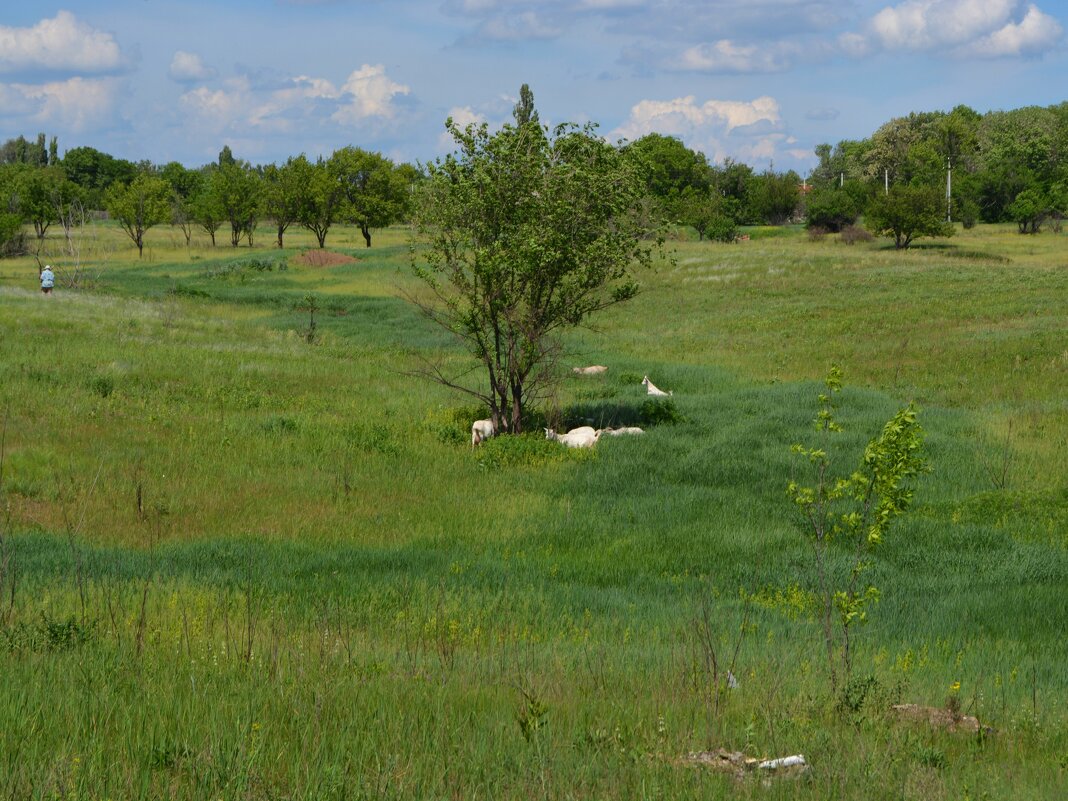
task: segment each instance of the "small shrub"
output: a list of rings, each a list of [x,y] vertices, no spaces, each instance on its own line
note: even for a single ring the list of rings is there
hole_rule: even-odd
[[[196,298],[210,298],[211,296],[208,292],[195,288],[177,284],[167,290],[167,294],[172,296]]]
[[[874,236],[862,226],[851,225],[843,228],[840,234],[840,240],[847,245],[852,245],[859,242],[864,243],[870,242],[874,240]]]
[[[632,384],[637,385],[641,383],[643,376],[640,374],[628,371],[623,371],[617,375],[617,382],[622,385],[630,385]]]
[[[112,376],[106,374],[102,374],[94,377],[89,383],[90,389],[96,394],[103,398],[109,397],[113,392],[115,388],[115,383]]]
[[[710,221],[705,231],[705,235],[710,241],[714,241],[726,243],[731,243],[735,241],[738,233],[738,228],[735,220],[726,215],[716,215]]]
[[[355,423],[350,425],[346,433],[346,438],[349,443],[360,450],[367,452],[374,452],[387,455],[397,455],[400,450],[393,430],[387,425],[380,423],[367,424],[363,423]]]
[[[11,626],[0,628],[0,642],[11,652],[27,651],[37,653],[43,653],[70,650],[91,641],[93,634],[92,624],[81,623],[74,616],[62,621],[53,620],[46,615],[42,615],[40,621],[33,623],[20,622]]]
[[[640,414],[641,422],[646,425],[674,424],[684,421],[683,416],[672,399],[668,398],[649,398],[642,403]]]
[[[261,428],[265,433],[272,434],[289,434],[296,433],[299,428],[298,422],[293,418],[282,415],[276,415],[269,418],[261,423]]]
[[[809,241],[814,242],[820,242],[824,241],[828,233],[827,229],[820,226],[809,226],[807,229],[807,233]]]
[[[476,420],[486,418],[489,412],[483,407],[474,405],[470,406],[439,408],[428,412],[422,423],[422,428],[443,443],[457,445],[470,444],[472,423]]]
[[[495,437],[482,443],[477,450],[478,461],[484,466],[492,468],[515,467],[531,467],[571,461],[581,461],[595,457],[594,449],[574,449],[546,439],[541,430],[520,435],[507,435]]]
[[[922,765],[939,770],[946,768],[948,763],[947,758],[944,751],[934,746],[921,745],[916,748],[915,755],[916,760]]]

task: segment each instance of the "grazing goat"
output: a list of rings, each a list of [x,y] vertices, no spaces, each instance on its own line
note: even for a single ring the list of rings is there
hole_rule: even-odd
[[[571,430],[564,434],[557,434],[552,428],[545,428],[546,439],[553,440],[572,448],[591,448],[598,440],[601,433],[589,426],[583,426]]]
[[[640,435],[644,433],[643,428],[632,426],[624,426],[626,427],[614,428],[608,428],[599,430],[598,433],[602,435],[618,436],[627,435]]]
[[[582,375],[599,375],[607,372],[608,368],[607,366],[599,365],[592,365],[594,366],[580,367],[575,367],[571,369],[575,374]]]
[[[472,435],[471,444],[473,448],[485,440],[497,435],[497,431],[491,419],[483,419],[474,421],[471,428]]]
[[[673,391],[666,392],[658,388],[652,383],[646,374],[641,383],[647,388],[647,394],[653,396],[661,396],[665,397],[673,395]]]

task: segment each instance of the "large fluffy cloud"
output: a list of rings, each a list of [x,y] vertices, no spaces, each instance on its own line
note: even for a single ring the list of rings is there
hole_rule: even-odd
[[[358,124],[370,118],[392,119],[395,115],[394,99],[399,95],[407,95],[410,91],[408,86],[397,83],[388,77],[383,65],[364,65],[360,69],[351,73],[342,88],[342,104],[332,116],[335,121],[345,125]]]
[[[175,52],[169,68],[169,74],[172,79],[179,82],[200,82],[213,79],[216,75],[216,70],[206,65],[198,54],[180,50]]]
[[[123,58],[119,46],[110,34],[96,30],[81,22],[71,12],[59,11],[54,18],[45,19],[28,28],[0,26],[0,72],[9,73],[40,72],[96,73],[113,71],[123,67]]]
[[[746,158],[757,161],[767,161],[776,157],[778,144],[788,139],[780,130],[782,123],[778,102],[773,97],[763,96],[750,101],[710,100],[698,104],[694,95],[666,100],[643,100],[632,107],[628,119],[610,135],[631,141],[652,132],[678,137],[690,147],[704,152],[715,162],[729,156]]]
[[[0,85],[0,112],[5,116],[23,117],[43,126],[62,128],[75,133],[105,127],[112,122],[120,87],[118,78],[89,78],[76,77],[65,80],[40,84],[24,84],[14,83],[6,86]]]
[[[1033,4],[1024,5],[1018,0],[908,0],[897,5],[888,6],[876,13],[860,32],[847,32],[840,37],[839,43],[847,53],[860,57],[877,50],[895,51],[934,51],[957,57],[996,57],[1034,55],[1050,49],[1062,38],[1063,30],[1060,24]]]
[[[409,94],[409,87],[394,81],[387,75],[384,65],[365,65],[352,72],[340,87],[325,78],[302,75],[288,79],[267,90],[254,85],[246,75],[225,80],[218,88],[199,86],[183,93],[180,100],[184,111],[195,116],[199,124],[213,131],[247,132],[250,128],[262,132],[284,132],[293,130],[298,123],[306,125],[322,125],[329,121],[344,126],[358,126],[371,122],[379,123],[392,121],[397,117],[396,96]]]

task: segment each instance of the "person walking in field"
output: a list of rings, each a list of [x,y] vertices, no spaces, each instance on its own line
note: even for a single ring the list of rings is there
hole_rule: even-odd
[[[45,265],[40,274],[41,290],[46,295],[50,295],[53,290],[55,278],[53,271],[49,265]]]

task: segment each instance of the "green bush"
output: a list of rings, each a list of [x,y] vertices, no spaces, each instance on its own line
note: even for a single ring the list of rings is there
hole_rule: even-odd
[[[484,466],[495,468],[533,466],[586,460],[594,457],[594,450],[570,448],[559,443],[546,439],[542,431],[538,430],[519,435],[511,435],[495,437],[482,443],[477,450],[478,461]]]
[[[26,253],[25,236],[22,226],[22,222],[18,215],[6,213],[0,215],[0,257],[15,257]]]
[[[671,398],[649,398],[642,403],[640,414],[641,422],[646,425],[674,424],[681,422],[685,419]]]

